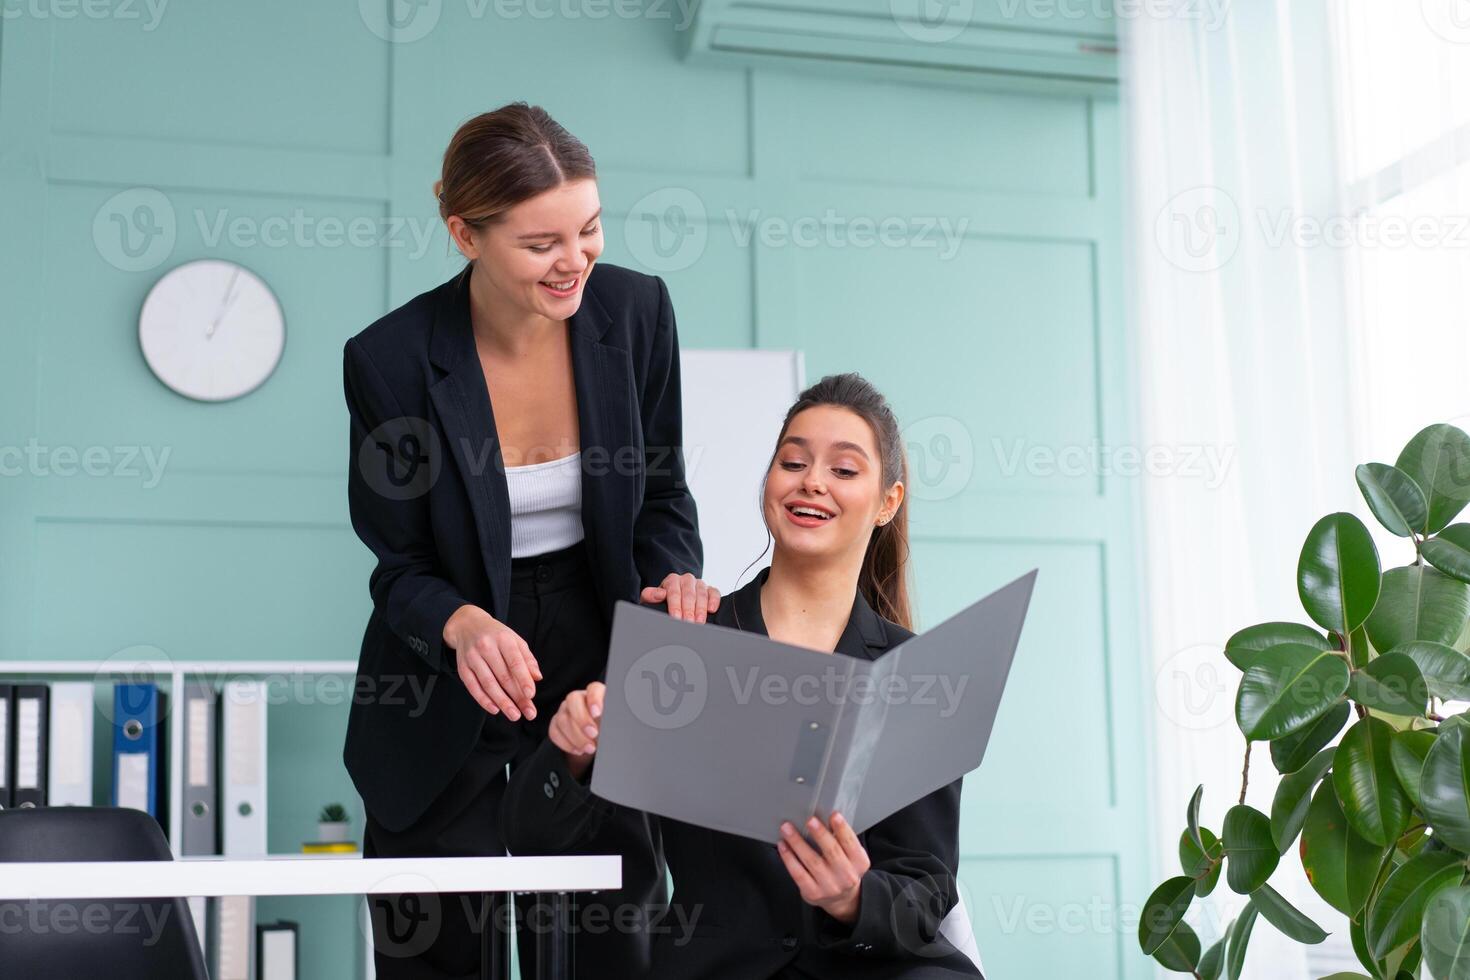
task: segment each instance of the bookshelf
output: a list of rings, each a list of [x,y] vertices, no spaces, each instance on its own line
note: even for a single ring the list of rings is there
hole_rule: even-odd
[[[114,657],[103,660],[0,660],[0,681],[38,682],[89,679],[102,684],[146,680],[164,686],[175,695],[183,691],[186,680],[207,678],[218,687],[231,678],[281,677],[298,682],[307,677],[355,677],[358,665],[356,660],[182,660]],[[182,839],[184,726],[173,722],[179,706],[174,700],[166,727],[167,751],[168,807],[166,835],[176,861],[220,860],[215,856],[185,857],[180,853]],[[364,980],[374,980],[370,919],[365,901],[358,910],[357,935],[358,961],[353,975]],[[267,854],[267,858],[302,857],[299,851]],[[94,755],[94,766],[107,764],[102,758]],[[98,799],[94,787],[94,803],[106,805],[106,798]],[[350,679],[344,697],[351,699]],[[267,811],[272,806],[267,795]]]

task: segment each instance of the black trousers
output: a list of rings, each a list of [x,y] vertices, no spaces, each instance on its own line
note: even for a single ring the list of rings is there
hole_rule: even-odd
[[[386,830],[367,813],[364,857],[449,856],[498,856],[507,853],[500,827],[500,811],[509,772],[545,739],[550,720],[566,694],[599,679],[605,671],[610,626],[597,598],[584,541],[553,553],[513,559],[508,625],[525,640],[543,670],[534,699],[538,717],[513,723],[500,716],[487,716],[479,741],[454,779],[414,825],[399,833]],[[575,895],[575,914],[562,924],[573,934],[579,978],[640,975],[647,972],[650,931],[639,927],[667,903],[666,875],[661,846],[647,820],[609,821],[584,851],[622,855],[624,887],[615,891]],[[488,923],[478,895],[410,893],[374,897],[370,904],[378,980],[427,980],[479,977],[481,926]],[[522,979],[534,978],[535,931],[548,928],[548,909],[519,893],[514,901],[516,939]],[[516,734],[507,758],[507,728]]]

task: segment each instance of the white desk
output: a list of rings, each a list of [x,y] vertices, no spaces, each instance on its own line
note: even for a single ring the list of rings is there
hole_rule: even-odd
[[[618,855],[580,856],[441,858],[363,858],[359,855],[292,856],[253,858],[192,857],[168,861],[112,862],[33,862],[0,864],[0,901],[75,899],[314,895],[470,892],[489,894],[516,892],[558,893],[614,889],[621,887],[621,859]],[[486,929],[483,945],[482,977],[508,976],[509,945],[496,929]]]

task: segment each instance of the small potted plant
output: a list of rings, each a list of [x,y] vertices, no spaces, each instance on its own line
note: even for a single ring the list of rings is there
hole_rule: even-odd
[[[323,842],[346,842],[349,838],[349,817],[346,808],[339,803],[332,803],[323,807],[319,816],[319,840]]]

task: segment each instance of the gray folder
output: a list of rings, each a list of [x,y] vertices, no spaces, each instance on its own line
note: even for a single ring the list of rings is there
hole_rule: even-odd
[[[694,624],[621,600],[615,607],[603,717],[590,789],[606,800],[688,823],[774,843],[784,819],[800,825],[814,813],[825,821],[835,809],[860,833],[905,806],[977,768],[982,762],[1038,572],[1034,569],[937,626],[890,649],[874,661],[780,643],[763,636],[712,624]]]

